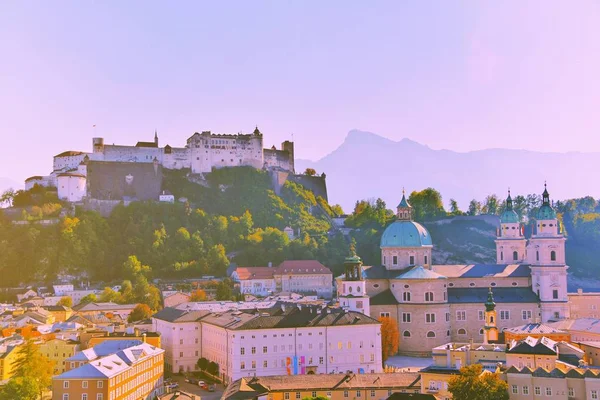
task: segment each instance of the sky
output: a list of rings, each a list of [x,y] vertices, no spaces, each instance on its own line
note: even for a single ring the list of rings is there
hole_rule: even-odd
[[[265,136],[265,147],[294,137],[297,158],[317,160],[337,148],[351,129],[367,130],[397,141],[407,137],[436,149],[467,151],[488,148],[513,148],[546,151],[600,151],[600,78],[600,2],[596,1],[403,1],[183,1],[57,1],[0,1],[0,135],[4,149],[0,161],[0,176],[21,182],[27,176],[48,174],[52,167],[52,156],[66,150],[91,150],[91,137],[102,136],[106,143],[134,144],[139,140],[152,140],[155,128],[163,145],[182,146],[193,132],[207,130],[222,133],[251,132],[257,124]]]

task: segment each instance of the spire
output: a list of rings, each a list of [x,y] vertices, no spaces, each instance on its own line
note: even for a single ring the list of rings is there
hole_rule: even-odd
[[[356,240],[352,237],[349,249],[349,255],[345,259],[344,263],[345,267],[345,280],[355,281],[358,280],[362,280],[362,261],[360,257],[356,253]]]
[[[489,289],[487,300],[485,304],[486,310],[487,311],[494,311],[496,303],[494,301],[493,295],[491,287]]]
[[[260,130],[259,130],[257,125],[256,124],[255,129],[253,132],[254,135],[259,135],[261,134]]]
[[[508,196],[506,200],[506,210],[508,211],[512,211],[513,209],[513,202],[512,200],[510,188],[508,190]]]
[[[158,138],[157,131],[155,128],[155,132],[154,141],[155,143],[158,147]]]
[[[407,200],[405,195],[405,191],[403,187],[402,194],[402,198],[400,202],[397,207],[397,218],[401,220],[412,220],[412,207]]]
[[[544,191],[542,195],[543,201],[543,205],[550,205],[549,194],[547,190],[547,184],[545,180],[544,187]]]

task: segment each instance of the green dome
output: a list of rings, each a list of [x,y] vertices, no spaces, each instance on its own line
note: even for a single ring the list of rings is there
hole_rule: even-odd
[[[555,219],[557,218],[555,210],[548,204],[543,204],[538,211],[537,215],[537,219],[540,220],[550,220]]]
[[[397,220],[386,228],[382,236],[380,243],[380,247],[413,247],[432,246],[432,240],[430,235],[426,228],[416,222],[408,220]]]
[[[513,210],[506,210],[501,214],[500,219],[501,223],[519,223],[519,221],[518,214]]]

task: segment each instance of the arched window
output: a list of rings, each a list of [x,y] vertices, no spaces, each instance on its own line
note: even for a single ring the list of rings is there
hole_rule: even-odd
[[[513,260],[516,261],[518,260],[518,253],[519,252],[515,251],[513,253]]]
[[[492,316],[490,316],[490,323],[494,323],[494,317]]]
[[[484,329],[482,329],[484,328],[480,329],[479,334],[482,335],[484,334]]]
[[[459,330],[458,328],[458,335],[466,335],[467,333],[465,329],[464,328],[460,328]]]
[[[403,295],[403,301],[406,302],[410,302],[411,300],[411,293],[409,292],[404,292]]]
[[[349,293],[352,293],[352,288],[350,285],[349,289]]]
[[[427,265],[428,263],[428,257],[426,254],[424,257],[424,264]]]
[[[503,261],[503,252],[500,252],[500,260]]]
[[[403,337],[411,337],[411,335],[410,331],[407,330],[403,332]]]
[[[551,251],[551,261],[556,261],[556,253],[555,251]]]
[[[360,293],[361,291],[361,290],[360,286],[357,286],[357,292]]]
[[[426,292],[425,295],[425,301],[428,302],[433,302],[434,300],[433,292]]]
[[[428,332],[427,333],[427,338],[434,338],[436,337],[435,332],[431,331],[430,331]]]
[[[539,261],[539,251],[536,251],[536,261]]]

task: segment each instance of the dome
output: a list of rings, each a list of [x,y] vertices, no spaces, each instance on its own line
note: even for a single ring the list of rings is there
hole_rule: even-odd
[[[537,215],[537,219],[540,220],[550,220],[555,219],[557,218],[555,210],[549,205],[547,204],[543,204],[538,211]]]
[[[513,210],[506,210],[501,214],[500,219],[501,223],[519,223],[519,218],[517,213]]]
[[[380,242],[380,247],[415,247],[432,246],[432,240],[430,235],[426,228],[416,222],[408,220],[397,220],[385,229]]]

